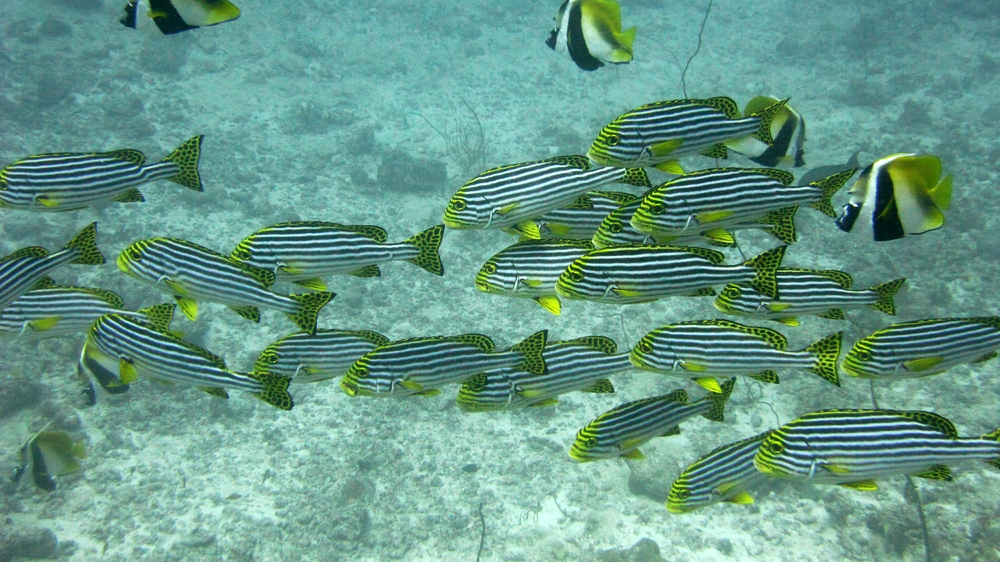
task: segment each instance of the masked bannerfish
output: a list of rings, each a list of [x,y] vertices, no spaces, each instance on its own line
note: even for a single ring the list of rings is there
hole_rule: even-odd
[[[68,433],[60,431],[45,431],[44,429],[30,438],[21,448],[19,465],[12,472],[11,481],[17,483],[26,472],[30,472],[32,481],[38,488],[52,492],[58,486],[55,478],[78,471],[82,468],[76,459],[87,458],[83,441],[74,442]]]
[[[546,45],[560,53],[568,51],[571,58],[578,67],[586,71],[592,71],[602,67],[605,63],[620,64],[627,64],[633,59],[632,46],[636,31],[635,27],[622,31],[620,8],[619,3],[609,0],[564,0],[555,19],[557,27],[551,31],[550,36],[546,41]]]
[[[940,228],[945,220],[943,211],[948,209],[951,196],[952,178],[950,174],[941,177],[942,167],[939,159],[932,155],[903,154],[884,157],[865,168],[850,191],[851,198],[836,221],[837,227],[846,232],[872,232],[875,241],[886,241],[898,239],[910,234],[919,234]]]
[[[122,25],[135,29],[144,28],[148,22],[147,18],[151,19],[161,33],[165,35],[178,33],[203,26],[211,26],[240,18],[241,10],[227,0],[130,0],[124,9],[126,15],[119,20]]]

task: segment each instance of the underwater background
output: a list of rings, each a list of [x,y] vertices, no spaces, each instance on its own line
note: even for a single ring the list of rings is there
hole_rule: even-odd
[[[614,377],[616,394],[568,394],[553,407],[471,414],[456,409],[453,388],[437,396],[390,400],[347,397],[334,381],[292,386],[296,408],[284,413],[240,392],[223,401],[192,388],[139,381],[128,393],[85,408],[76,369],[81,337],[0,343],[0,465],[14,467],[23,441],[48,422],[87,442],[84,470],[62,478],[56,492],[4,483],[0,497],[0,557],[26,556],[68,560],[924,560],[920,521],[901,476],[886,479],[874,493],[788,482],[766,483],[749,506],[720,504],[686,515],[670,515],[662,504],[671,482],[685,466],[718,445],[755,434],[820,408],[871,406],[868,382],[846,377],[839,389],[803,372],[786,375],[779,386],[739,380],[722,424],[692,418],[678,435],[645,444],[646,459],[576,464],[565,454],[579,427],[619,403],[695,385],[638,370]],[[558,1],[238,1],[243,15],[236,21],[167,37],[121,27],[118,0],[8,0],[0,4],[0,164],[37,153],[137,148],[155,162],[188,137],[204,133],[201,194],[164,182],[142,188],[147,202],[48,214],[0,210],[0,256],[32,244],[55,250],[87,223],[99,221],[98,245],[110,260],[132,241],[159,235],[184,238],[227,254],[240,240],[263,226],[294,219],[384,226],[394,242],[439,223],[450,194],[478,172],[496,165],[585,152],[601,125],[642,103],[683,97],[680,68],[694,51],[707,2],[622,0],[623,23],[639,26],[631,64],[586,73],[544,46]],[[806,167],[843,163],[857,150],[863,164],[899,151],[937,154],[954,177],[954,196],[944,229],[882,245],[842,233],[820,213],[799,212],[800,241],[790,247],[785,266],[847,270],[860,288],[906,276],[895,319],[870,310],[849,312],[849,322],[810,318],[797,328],[782,328],[794,350],[840,329],[848,343],[896,320],[998,314],[997,165],[1000,160],[1000,2],[996,1],[715,2],[684,83],[689,97],[732,96],[741,106],[758,94],[786,98],[807,121]],[[338,297],[320,313],[320,328],[370,329],[394,338],[469,332],[488,334],[503,349],[546,327],[553,341],[600,333],[627,349],[644,333],[666,323],[720,317],[708,299],[674,298],[623,307],[568,301],[556,317],[529,300],[484,295],[472,283],[481,263],[515,239],[498,231],[446,231],[441,251],[447,273],[441,279],[404,264],[385,264],[380,279],[340,276],[327,281]],[[935,561],[1000,559],[1000,473],[981,463],[964,463],[951,482],[917,481]],[[993,431],[999,425],[1000,382],[995,361],[953,368],[939,377],[874,384],[882,408],[932,410],[954,421],[963,436]],[[249,369],[260,350],[296,327],[272,310],[255,326],[219,305],[203,303],[197,322],[175,321],[186,338],[222,355],[232,368]],[[166,301],[166,296],[121,274],[112,263],[99,267],[70,267],[53,275],[60,282],[117,291],[133,309]],[[747,257],[774,245],[766,234],[751,230],[739,235]],[[470,154],[462,136],[482,127],[487,145]],[[693,156],[684,165],[710,167],[714,161]],[[750,165],[736,154],[729,165]]]

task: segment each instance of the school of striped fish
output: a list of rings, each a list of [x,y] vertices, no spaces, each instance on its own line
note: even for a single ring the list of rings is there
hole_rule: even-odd
[[[943,227],[953,181],[933,154],[899,152],[865,165],[848,191],[849,200],[838,213],[832,199],[860,171],[851,164],[799,183],[787,168],[804,167],[805,119],[783,98],[761,95],[741,109],[729,96],[651,101],[614,118],[598,131],[585,155],[566,155],[493,167],[466,181],[443,206],[442,223],[394,243],[380,226],[307,221],[263,225],[226,253],[191,241],[157,235],[134,241],[114,260],[121,273],[161,291],[175,302],[136,310],[126,309],[120,296],[101,288],[61,286],[50,276],[65,265],[102,265],[97,223],[89,224],[55,252],[36,246],[22,248],[0,260],[0,337],[31,339],[86,335],[77,366],[90,405],[106,394],[121,394],[143,379],[192,386],[220,399],[241,390],[282,411],[294,408],[293,385],[337,380],[345,394],[358,398],[432,396],[457,387],[456,404],[464,413],[551,406],[568,392],[614,393],[613,376],[633,369],[697,387],[702,397],[692,400],[684,388],[618,405],[584,425],[566,450],[576,462],[645,458],[639,447],[655,438],[676,435],[682,422],[698,415],[719,422],[739,376],[774,385],[791,371],[806,371],[838,387],[842,378],[895,379],[935,376],[956,366],[994,359],[1000,348],[1000,317],[932,318],[888,325],[847,346],[838,330],[799,350],[789,350],[786,335],[769,326],[795,327],[805,315],[844,321],[847,311],[867,308],[892,316],[903,277],[858,290],[848,272],[795,267],[796,211],[804,205],[830,218],[830,227],[888,242]],[[518,239],[486,261],[470,284],[485,294],[532,299],[542,307],[539,318],[573,312],[563,300],[635,306],[666,298],[713,297],[716,311],[764,326],[702,316],[650,330],[628,351],[602,333],[558,341],[544,327],[508,349],[499,349],[487,333],[421,334],[395,341],[373,331],[322,328],[320,318],[335,296],[324,281],[331,276],[380,277],[379,264],[402,260],[438,277],[446,273],[438,250],[446,230],[488,230]],[[831,409],[805,413],[784,425],[712,450],[675,476],[666,505],[671,513],[685,513],[720,502],[751,504],[753,488],[766,479],[788,479],[874,491],[879,479],[901,474],[950,481],[952,464],[975,459],[1000,469],[1000,429],[977,437],[961,437],[952,422],[930,411]],[[198,192],[205,190],[198,167],[204,138],[198,134],[152,165],[138,149],[37,154],[0,169],[1,212],[62,212],[145,200],[139,187],[165,180]],[[191,321],[199,317],[199,302],[220,303],[250,322],[260,322],[263,311],[281,312],[299,329],[266,347],[247,371],[230,367],[220,355],[184,339],[170,325],[176,307]],[[635,28],[622,31],[618,4],[605,0],[565,0],[547,44],[585,70],[630,62]],[[121,23],[137,28],[145,11],[164,35],[237,19],[240,10],[227,2],[132,0]],[[55,490],[57,476],[77,471],[86,452],[64,434],[42,430],[24,444],[16,478],[30,471],[38,487]],[[763,230],[781,244],[736,264],[717,248],[737,248],[740,230]],[[719,167],[732,152],[746,156],[760,168]],[[650,169],[675,176],[660,185],[651,185]]]

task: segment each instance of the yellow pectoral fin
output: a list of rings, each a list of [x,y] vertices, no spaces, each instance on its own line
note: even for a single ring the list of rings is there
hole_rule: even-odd
[[[327,291],[328,289],[327,285],[319,278],[312,278],[314,279],[309,279],[297,281],[296,284],[308,289],[318,291]]]
[[[496,211],[496,214],[501,215],[505,215],[517,208],[521,204],[518,202],[516,202],[505,206]]]
[[[709,377],[704,378],[699,378],[695,379],[695,382],[710,392],[722,394],[722,390],[716,379]]]
[[[532,221],[526,221],[511,228],[523,237],[527,239],[536,240],[541,239],[541,233],[536,223]]]
[[[198,307],[197,301],[186,297],[175,297],[176,300],[182,312],[188,319],[193,321],[197,319]]]
[[[645,296],[642,291],[627,288],[618,286],[618,287],[613,289],[614,293],[619,296],[629,298],[642,298]]]
[[[728,503],[739,504],[750,504],[754,503],[754,499],[745,491],[741,491],[735,495],[723,500]]]
[[[683,168],[677,160],[672,160],[663,162],[656,165],[655,168],[663,172],[676,175],[683,175],[685,172]]]
[[[623,458],[634,460],[642,460],[647,457],[638,449],[633,449],[619,456]]]
[[[877,485],[874,481],[868,480],[862,481],[845,483],[839,484],[842,486],[861,491],[876,491],[879,489]]]
[[[541,395],[541,392],[536,390],[523,390],[518,393],[525,398],[533,398]]]
[[[678,148],[683,144],[683,139],[674,139],[669,141],[668,141],[651,146],[649,149],[650,154],[655,158],[663,157],[668,155]]]
[[[48,208],[54,208],[58,206],[60,202],[58,199],[51,198],[46,196],[40,196],[35,200],[42,205]]]
[[[125,358],[121,358],[119,361],[119,378],[123,384],[130,384],[136,380],[137,380],[138,376],[137,370],[132,362]]]
[[[537,297],[534,299],[537,303],[550,312],[555,315],[561,315],[561,302],[557,295],[546,295]]]
[[[686,361],[679,364],[685,370],[695,372],[703,372],[707,370],[706,366],[696,363]]]
[[[42,331],[46,331],[56,326],[61,319],[61,316],[56,316],[54,317],[44,318],[30,322],[29,325],[32,330],[40,332]]]
[[[774,320],[788,326],[795,327],[801,325],[798,319],[794,317],[786,317],[780,318]]]
[[[408,389],[418,391],[423,391],[424,387],[418,383],[413,381],[405,380],[398,383],[402,386]]]
[[[821,467],[827,471],[834,474],[841,475],[850,473],[850,469],[846,467],[841,465],[831,464],[825,464]]]
[[[736,240],[732,234],[722,229],[713,229],[703,233],[702,235],[715,245],[727,247],[731,247],[736,244]]]
[[[529,279],[523,279],[519,282],[531,288],[537,288],[542,286],[543,282],[539,280]]]
[[[699,224],[703,224],[722,220],[734,214],[732,211],[716,211],[714,212],[709,212],[697,215],[695,217]]]
[[[557,223],[552,223],[548,225],[549,230],[556,236],[565,236],[573,229],[569,226]]]
[[[187,292],[185,288],[180,284],[168,278],[164,278],[163,281],[164,285],[175,295],[185,295]]]
[[[530,404],[528,407],[534,408],[539,407],[545,407],[557,405],[559,401],[555,398],[546,398],[546,399]]]
[[[931,357],[922,358],[909,361],[903,363],[903,367],[908,371],[915,372],[930,370],[942,362],[944,358],[940,356],[933,356]]]
[[[769,311],[773,313],[776,312],[780,312],[788,309],[791,305],[783,303],[777,303],[773,302],[766,305],[766,306]]]
[[[290,275],[296,275],[302,273],[305,269],[288,264],[284,264],[277,267],[277,270]]]

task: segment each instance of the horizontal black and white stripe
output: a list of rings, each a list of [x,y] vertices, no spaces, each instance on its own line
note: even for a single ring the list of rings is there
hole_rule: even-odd
[[[83,255],[82,251],[73,245],[72,240],[66,247],[54,253],[49,254],[43,247],[33,247],[20,249],[15,254],[33,251],[34,255],[19,257],[8,257],[0,261],[0,309],[4,308],[20,296],[28,292],[40,281],[50,273],[63,266],[72,263]],[[86,231],[93,229],[96,231],[96,223],[92,223],[79,232],[73,241],[83,238]]]
[[[599,227],[608,215],[624,204],[638,200],[638,196],[623,192],[607,192],[596,191],[585,194],[572,205],[548,212],[533,220],[539,227],[542,238],[554,238],[591,240]],[[583,198],[584,202],[577,205]]]
[[[753,327],[735,328],[738,324],[725,321],[695,321],[663,326],[648,333],[635,345],[631,353],[632,363],[640,369],[690,378],[715,377],[758,374],[765,371],[787,369],[810,369],[816,365],[817,360],[815,354],[805,351],[787,351],[785,338],[777,332],[769,329]],[[753,329],[755,333],[747,332],[746,328]]]
[[[711,261],[682,247],[633,245],[601,248],[587,253],[568,266],[556,284],[557,294],[568,298],[619,304],[650,301],[659,298],[676,295],[687,295],[712,287],[729,283],[748,283],[758,275],[753,268],[743,265],[725,265]],[[641,296],[627,296],[622,291],[637,291]]]
[[[575,156],[504,166],[484,172],[461,187],[453,197],[445,212],[444,221],[449,228],[477,229],[510,227],[572,203],[581,195],[596,188],[625,179],[628,171],[615,168],[593,168],[584,156]]]
[[[379,346],[389,344],[389,339],[378,333],[366,331],[332,330],[319,329],[313,336],[307,332],[297,332],[281,338],[263,350],[256,361],[254,370],[271,372],[291,378],[294,383],[314,382],[341,376],[361,357]]]
[[[207,388],[233,389],[259,393],[264,389],[264,385],[257,379],[228,369],[224,361],[207,350],[169,334],[153,328],[143,321],[117,314],[110,314],[97,319],[88,336],[88,345],[93,345],[106,356],[124,359],[133,364],[140,377],[146,376],[163,381]]]
[[[630,402],[619,406],[599,416],[578,432],[576,439],[569,453],[574,460],[581,462],[619,457],[637,448],[650,439],[666,434],[688,418],[708,413],[713,407],[712,402],[706,398],[687,404],[687,393],[681,389],[669,394]],[[630,445],[622,446],[626,441]]]
[[[197,300],[204,300],[236,307],[249,306],[258,306],[292,314],[301,310],[301,305],[286,295],[280,295],[271,291],[242,265],[217,252],[188,241],[174,238],[153,238],[135,242],[123,251],[118,259],[118,265],[121,270],[170,294],[174,294],[164,282],[168,280],[183,287],[185,292],[182,296]]]
[[[626,353],[607,353],[613,347],[607,347],[603,350],[579,340],[548,343],[543,353],[548,372],[542,375],[533,374],[517,369],[497,369],[476,375],[483,380],[468,380],[460,390],[456,401],[463,410],[478,411],[523,408],[569,392],[579,391],[613,375],[633,368]],[[587,339],[598,338],[614,344],[610,339],[600,336],[593,336]]]
[[[761,443],[772,431],[767,431],[755,436],[718,447],[700,458],[685,469],[672,484],[666,504],[667,509],[673,513],[685,513],[729,499],[747,490],[767,477],[755,468],[753,461]]]
[[[855,343],[842,362],[842,369],[851,376],[870,378],[908,378],[943,372],[951,367],[985,358],[1000,349],[1000,317],[971,317],[964,318],[928,319],[895,324],[877,331]],[[912,361],[937,357],[941,360],[925,369],[917,369],[906,365]]]
[[[381,396],[404,396],[454,383],[459,383],[476,373],[492,369],[517,366],[525,358],[522,353],[514,351],[494,352],[492,341],[486,336],[478,334],[465,334],[476,338],[484,344],[478,345],[459,337],[438,336],[406,339],[381,346],[359,358],[351,367],[341,383],[342,388],[350,395]],[[419,384],[420,389],[407,388],[402,382]]]
[[[733,100],[726,98],[713,98],[706,100],[675,100],[648,104],[634,109],[620,116],[604,127],[591,147],[588,156],[594,161],[605,165],[622,166],[651,166],[664,161],[673,160],[683,156],[702,152],[728,140],[757,133],[761,125],[759,117],[734,118],[738,113],[738,108]],[[653,146],[672,140],[683,140],[681,144],[666,156],[655,158],[649,152]]]
[[[555,284],[561,274],[568,266],[593,248],[589,240],[543,239],[522,241],[502,250],[493,256],[480,268],[475,281],[477,288],[484,292],[526,298],[531,298],[555,294]]]
[[[865,481],[894,474],[912,474],[940,465],[946,465],[968,460],[993,461],[1000,457],[1000,444],[993,438],[959,438],[948,420],[928,412],[905,412],[886,410],[825,410],[808,414],[777,429],[762,442],[754,461],[758,470],[773,476],[805,480],[816,483],[837,484]]]
[[[850,274],[835,270],[816,270],[785,268],[778,270],[776,276],[780,299],[772,299],[745,285],[731,285],[722,290],[716,302],[716,307],[723,312],[769,319],[824,313],[836,308],[856,308],[869,306],[879,300],[879,295],[870,289],[853,290]]]
[[[100,201],[109,201],[128,190],[143,184],[172,177],[180,172],[180,168],[175,162],[167,160],[146,166],[141,152],[132,150],[106,153],[92,153],[76,154],[64,153],[36,155],[14,163],[0,171],[0,206],[4,207],[37,211],[56,210],[61,211],[83,208]],[[58,201],[58,206],[50,209],[38,202],[39,197]]]
[[[824,192],[820,187],[808,185],[802,186],[790,185],[794,180],[792,174],[779,170],[763,169],[721,168],[695,172],[681,176],[659,186],[647,193],[631,219],[631,226],[643,233],[674,236],[701,232],[709,229],[728,228],[734,225],[751,223],[773,210],[814,203],[824,199]],[[716,220],[700,222],[697,217],[719,212],[731,212],[729,216]]]
[[[19,297],[0,311],[0,336],[17,337],[27,339],[47,338],[76,333],[86,332],[100,316],[113,313],[141,315],[122,310],[123,302],[117,294],[105,290],[80,287],[53,287],[31,291]],[[58,322],[54,326],[38,332],[32,325],[35,321],[57,318]]]
[[[261,229],[244,239],[234,250],[231,257],[243,263],[274,272],[278,281],[294,281],[333,275],[354,273],[367,266],[399,260],[416,258],[420,252],[414,245],[405,243],[387,243],[387,233],[382,227],[367,225],[344,225],[333,223],[309,221],[282,223]]]

